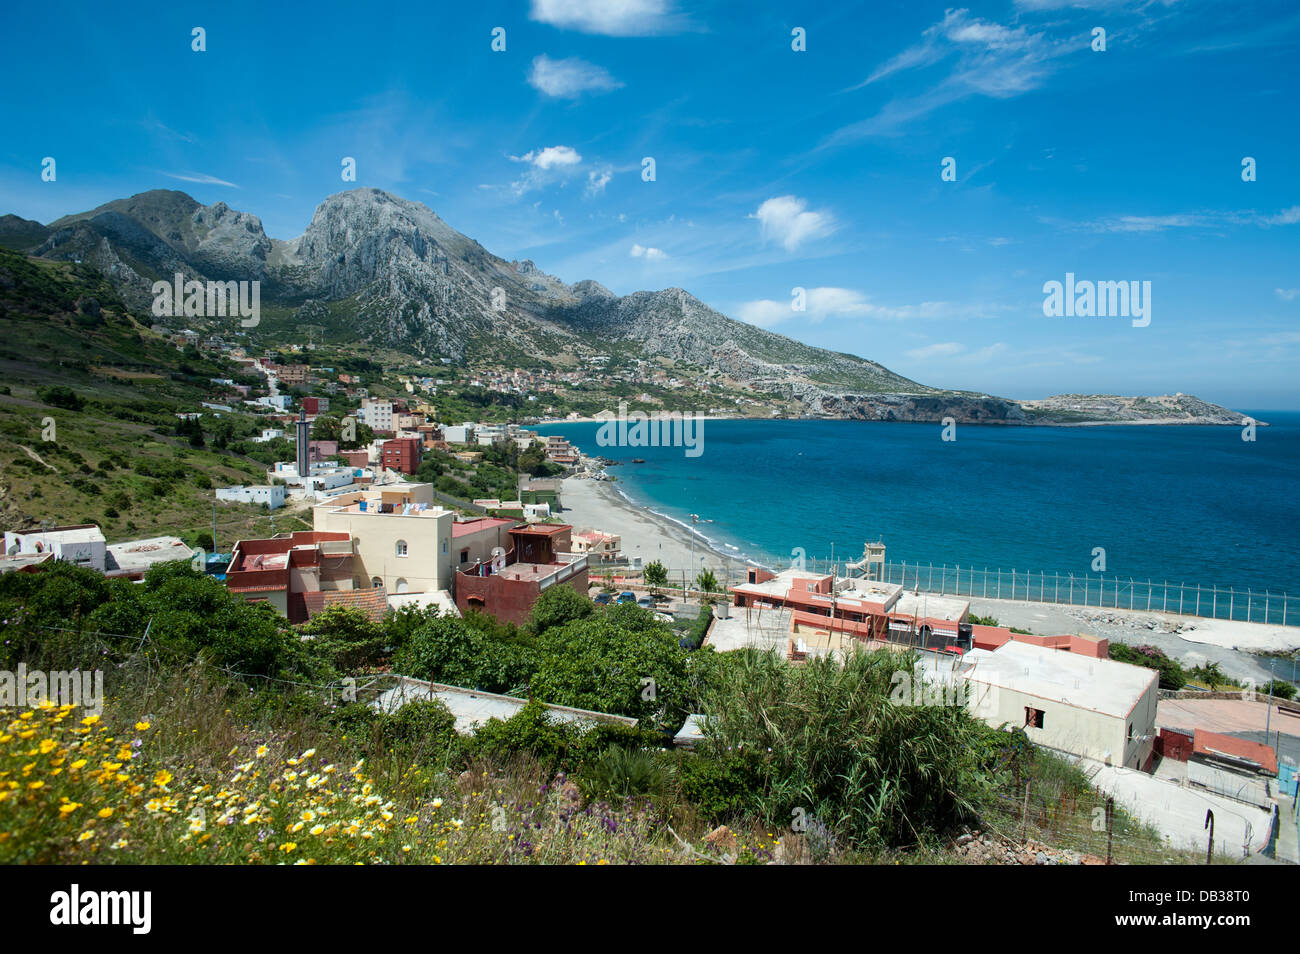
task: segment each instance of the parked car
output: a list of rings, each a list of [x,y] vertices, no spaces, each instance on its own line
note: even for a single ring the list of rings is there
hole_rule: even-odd
[[[597,605],[610,605],[613,601],[613,594],[609,592],[600,592],[595,597],[593,602]]]
[[[647,609],[654,609],[654,600],[649,596],[642,596],[636,600],[638,606]]]
[[[624,591],[618,594],[617,601],[619,603],[634,603],[638,600],[636,594],[632,591]]]

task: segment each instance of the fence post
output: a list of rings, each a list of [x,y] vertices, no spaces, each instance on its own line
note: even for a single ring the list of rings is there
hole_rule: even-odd
[[[1106,801],[1105,810],[1105,815],[1107,831],[1107,848],[1106,865],[1112,865],[1112,859],[1113,831],[1114,801],[1113,796],[1108,796]]]
[[[1030,782],[1027,778],[1026,783],[1026,788],[1024,802],[1022,810],[1022,843],[1027,842],[1027,816],[1030,794]]]

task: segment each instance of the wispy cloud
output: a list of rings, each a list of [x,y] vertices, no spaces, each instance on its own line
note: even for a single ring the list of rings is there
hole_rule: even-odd
[[[231,188],[241,188],[235,184],[210,175],[199,173],[175,173],[163,172],[162,174],[170,178],[191,183],[209,185],[218,185]]]
[[[942,77],[928,89],[915,95],[893,99],[873,116],[835,131],[826,144],[870,136],[896,134],[900,127],[943,106],[974,96],[1007,99],[1038,89],[1055,70],[1058,57],[1081,48],[1083,41],[1078,37],[1055,41],[1042,32],[1034,32],[1024,25],[1012,27],[971,16],[967,9],[949,9],[941,20],[924,30],[920,42],[889,58],[849,91],[859,90],[906,71],[921,70],[946,62],[950,64]]]
[[[962,310],[948,302],[930,301],[914,305],[886,306],[873,303],[859,291],[840,287],[815,287],[805,291],[802,310],[795,310],[794,298],[784,301],[765,299],[743,302],[735,309],[738,319],[760,327],[768,327],[791,319],[795,319],[816,324],[830,318],[863,318],[893,320],[951,317],[961,314]]]
[[[589,170],[587,178],[587,184],[584,195],[589,198],[603,193],[607,185],[612,179],[613,174],[611,169],[607,167],[597,170]]]
[[[622,87],[623,83],[612,76],[604,68],[575,57],[556,60],[542,54],[533,59],[527,81],[541,93],[549,97],[575,99],[587,92],[603,93]]]
[[[759,220],[763,240],[777,240],[789,251],[793,251],[806,242],[831,234],[836,228],[836,221],[829,211],[809,211],[807,200],[791,195],[767,198],[750,217]]]
[[[606,36],[648,36],[678,32],[688,27],[686,18],[674,10],[673,4],[665,0],[532,0],[530,18],[559,28]]]
[[[1300,297],[1300,289],[1292,288],[1286,289],[1278,288],[1274,290],[1278,297],[1286,301],[1292,301]]]
[[[1058,227],[1098,233],[1127,233],[1160,232],[1176,229],[1218,229],[1244,225],[1265,228],[1300,224],[1300,206],[1294,206],[1269,215],[1250,210],[1242,211],[1207,211],[1162,215],[1125,215],[1107,216],[1082,222],[1074,223],[1043,216],[1040,221]]]

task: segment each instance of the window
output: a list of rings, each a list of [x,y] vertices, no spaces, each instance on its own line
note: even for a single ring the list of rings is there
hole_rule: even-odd
[[[395,582],[396,593],[401,594],[408,592],[408,584],[406,578],[400,578]]]
[[[383,586],[383,582],[382,578],[374,577],[371,582],[373,588],[380,588]]]
[[[405,540],[398,540],[395,546],[396,556],[401,557],[407,557],[407,544]]]
[[[442,553],[446,555],[449,551],[448,539],[444,538],[442,542]]]
[[[1132,723],[1129,723],[1127,727],[1127,741],[1131,742],[1133,739],[1133,728]]]
[[[460,554],[460,563],[463,564],[467,563],[469,560],[469,549],[463,549]]]
[[[1025,727],[1043,728],[1044,724],[1044,711],[1042,710],[1029,707],[1025,707]]]

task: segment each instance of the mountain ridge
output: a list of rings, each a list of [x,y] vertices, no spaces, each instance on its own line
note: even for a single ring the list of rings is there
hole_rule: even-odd
[[[581,366],[614,346],[643,360],[774,398],[803,415],[878,420],[944,420],[1021,424],[1053,420],[1053,404],[1014,401],[994,395],[937,388],[913,381],[868,358],[814,347],[726,316],[681,288],[636,291],[620,297],[592,278],[568,284],[526,260],[505,260],[449,225],[427,206],[375,188],[361,187],[326,196],[301,235],[286,241],[269,237],[258,217],[218,202],[207,207],[180,190],[152,190],[59,218],[46,226],[14,216],[0,217],[0,244],[44,259],[86,261],[106,276],[132,308],[149,308],[152,282],[180,273],[199,280],[256,280],[263,283],[262,300],[297,323],[334,321],[357,339],[402,350],[419,358],[509,364],[521,355],[563,357]],[[1202,401],[1207,423],[1237,423],[1241,415]]]

